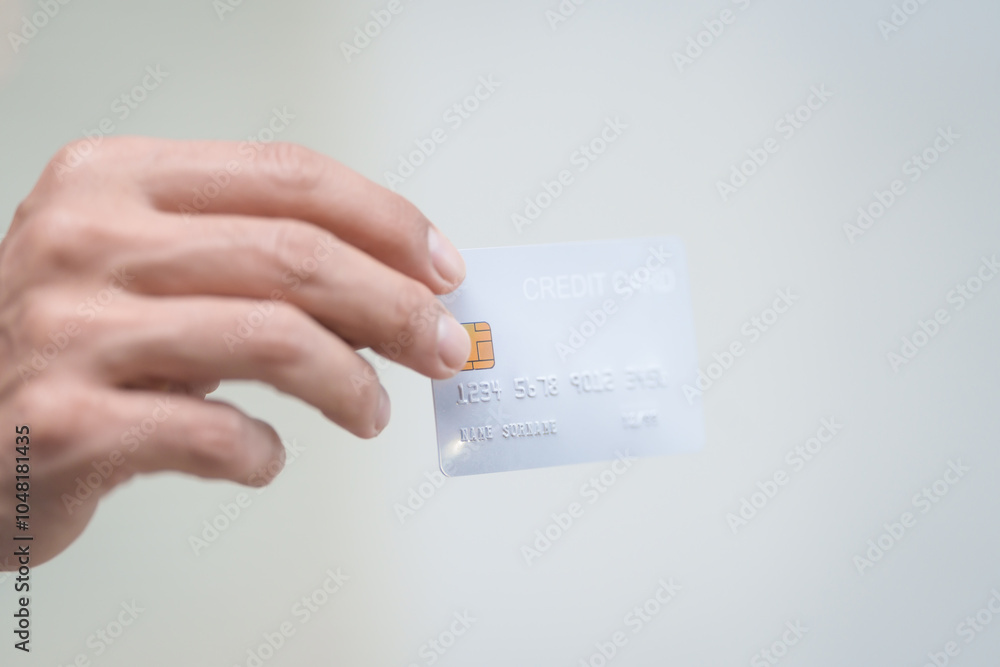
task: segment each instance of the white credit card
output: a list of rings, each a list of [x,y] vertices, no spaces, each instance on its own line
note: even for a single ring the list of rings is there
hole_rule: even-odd
[[[432,381],[440,465],[444,475],[457,476],[614,459],[620,455],[641,456],[696,451],[704,444],[704,429],[700,400],[690,404],[683,394],[680,381],[697,375],[697,354],[691,302],[682,244],[674,238],[648,238],[463,250],[468,275],[460,289],[440,299],[469,331],[474,344],[467,367],[451,379]]]

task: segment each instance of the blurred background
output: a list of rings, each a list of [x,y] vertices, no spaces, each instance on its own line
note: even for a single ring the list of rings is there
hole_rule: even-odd
[[[206,139],[295,141],[323,152],[410,198],[461,248],[661,235],[677,236],[687,249],[701,368],[738,340],[748,349],[704,393],[707,445],[697,454],[640,460],[591,505],[579,490],[608,463],[438,480],[430,381],[396,365],[381,374],[393,400],[393,421],[375,441],[359,441],[302,403],[255,384],[225,384],[217,394],[276,427],[290,451],[287,470],[264,491],[164,474],[135,480],[109,496],[81,540],[33,574],[34,651],[27,657],[4,645],[2,664],[63,665],[632,665],[995,665],[1000,653],[999,437],[1000,279],[992,280],[1000,245],[997,199],[1000,174],[1000,5],[986,0],[811,3],[776,0],[688,2],[382,0],[359,2],[219,0],[45,2],[2,0],[0,26],[0,216],[5,226],[54,151],[86,133]],[[562,169],[572,169],[576,181],[530,225],[517,230],[511,218]],[[521,553],[570,502],[584,502],[585,514],[530,565]],[[608,118],[625,125],[620,138],[581,171],[572,155],[598,135]],[[447,140],[410,173],[399,163],[439,127]],[[794,306],[764,329],[754,324],[782,289],[797,296]],[[0,573],[2,617],[13,610],[13,579]],[[948,321],[936,328],[928,322],[943,309]]]

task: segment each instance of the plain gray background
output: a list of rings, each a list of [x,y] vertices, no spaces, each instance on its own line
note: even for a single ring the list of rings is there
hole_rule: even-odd
[[[553,30],[546,16],[559,2],[402,0],[402,12],[349,63],[340,48],[387,3],[247,0],[221,16],[210,0],[143,3],[108,0],[71,1],[15,55],[6,35],[36,3],[3,1],[0,53],[0,213],[7,222],[57,147],[112,117],[118,134],[243,140],[264,128],[276,107],[296,116],[279,138],[310,145],[378,181],[443,120],[444,111],[473,92],[481,75],[501,82],[495,91],[400,188],[462,248],[669,234],[686,243],[702,368],[741,334],[741,326],[789,288],[800,300],[704,394],[707,444],[699,454],[641,460],[530,568],[519,553],[606,463],[450,479],[404,524],[395,511],[437,466],[430,381],[395,365],[381,374],[393,400],[393,420],[379,439],[363,443],[303,404],[253,384],[225,385],[218,394],[271,423],[301,454],[198,556],[188,542],[245,489],[168,474],[136,480],[110,496],[83,537],[55,561],[34,571],[35,651],[27,659],[3,643],[3,664],[69,665],[80,653],[102,665],[241,665],[284,620],[297,631],[264,665],[426,665],[420,649],[467,609],[477,620],[436,665],[579,665],[618,629],[630,637],[612,665],[748,665],[796,620],[809,629],[780,665],[921,665],[953,639],[962,648],[952,665],[992,665],[1000,653],[1000,617],[967,644],[955,627],[1000,589],[997,477],[999,279],[958,312],[947,295],[1000,249],[997,209],[1000,7],[984,0],[927,3],[886,39],[878,25],[894,13],[893,2],[586,2]],[[610,117],[619,117],[629,128],[535,223],[518,234],[510,219]],[[776,131],[775,122],[807,100],[812,86],[825,86],[833,96],[725,203],[716,184]],[[884,216],[852,245],[842,228],[897,177],[907,188]],[[952,318],[909,364],[894,372],[886,358],[940,307]],[[907,510],[917,521],[881,560],[860,574],[853,559]],[[790,481],[735,535],[726,518],[780,469]],[[949,126],[961,139],[914,183],[903,174],[903,164]],[[624,615],[653,595],[662,577],[683,588],[637,635],[624,624]],[[845,425],[836,438],[798,472],[784,458],[832,416]],[[292,612],[295,602],[322,585],[329,567],[351,579],[304,625]],[[736,19],[681,73],[673,57],[726,7]],[[959,458],[970,471],[925,515],[911,501]],[[122,121],[111,106],[157,64],[170,76]],[[115,620],[122,603],[134,601],[145,610],[99,658],[88,637]],[[10,620],[12,581],[2,576],[2,616]]]

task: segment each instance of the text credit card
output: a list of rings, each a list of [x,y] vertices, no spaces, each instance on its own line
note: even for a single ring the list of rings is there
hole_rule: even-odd
[[[451,379],[432,381],[440,465],[446,475],[457,476],[614,459],[622,454],[642,456],[695,451],[703,445],[704,431],[700,400],[690,405],[682,392],[680,379],[697,375],[697,354],[691,302],[683,248],[675,238],[649,238],[463,250],[468,275],[460,289],[441,300],[468,330],[473,348],[464,369]]]

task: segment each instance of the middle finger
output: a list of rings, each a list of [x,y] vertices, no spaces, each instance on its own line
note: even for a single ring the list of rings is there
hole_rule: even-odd
[[[223,215],[204,216],[204,224],[183,225],[179,216],[154,212],[155,219],[119,239],[120,253],[134,278],[128,290],[152,295],[187,296],[200,294],[289,301],[346,341],[358,347],[368,347],[427,376],[440,379],[452,376],[467,361],[470,344],[468,334],[425,285],[387,266],[325,230],[303,221]]]

